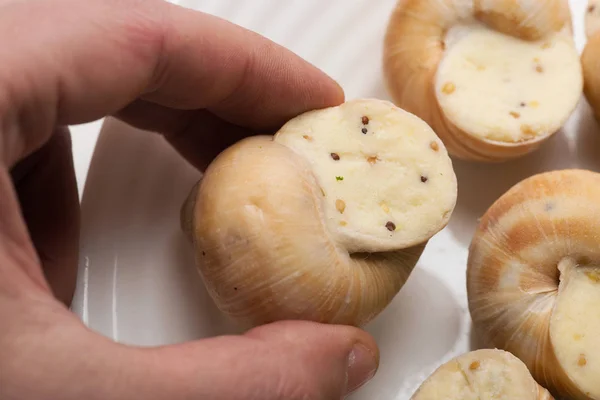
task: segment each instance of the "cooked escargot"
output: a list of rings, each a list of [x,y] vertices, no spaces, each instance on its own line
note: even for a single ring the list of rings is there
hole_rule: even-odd
[[[383,72],[389,93],[397,105],[425,120],[442,139],[451,155],[460,159],[484,162],[500,162],[516,158],[534,151],[547,139],[562,127],[575,108],[581,97],[583,82],[580,60],[572,35],[569,6],[566,0],[533,1],[529,0],[399,0],[390,18],[384,44]]]
[[[584,81],[584,94],[594,113],[597,119],[600,117],[600,0],[590,0],[588,6],[585,19],[585,32],[587,37],[587,41],[581,59]]]
[[[600,400],[600,300],[600,174],[583,170],[565,170],[542,173],[523,180],[510,189],[489,208],[481,220],[470,247],[467,274],[467,287],[469,308],[476,331],[486,343],[513,353],[525,363],[537,381],[555,395],[574,400]]]
[[[500,350],[485,349],[466,353],[449,361],[440,367],[424,382],[410,400],[554,400],[549,392],[537,384],[524,364],[510,353]]]
[[[359,99],[335,107],[307,112],[289,121],[273,136],[258,136],[245,139],[225,150],[211,163],[201,181],[195,186],[182,210],[182,226],[194,245],[198,269],[216,305],[226,314],[246,325],[258,325],[284,319],[297,319],[362,326],[385,308],[405,283],[429,239],[447,224],[456,203],[457,184],[451,161],[443,144],[427,124],[420,119],[386,101]]]

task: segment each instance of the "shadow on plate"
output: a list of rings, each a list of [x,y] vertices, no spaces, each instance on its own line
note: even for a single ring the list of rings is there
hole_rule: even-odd
[[[173,260],[173,271],[172,282],[177,282],[180,291],[179,295],[182,300],[180,305],[185,308],[181,314],[187,317],[180,319],[181,325],[175,331],[182,335],[184,340],[191,340],[217,336],[225,334],[234,334],[241,333],[242,329],[238,327],[224,314],[218,309],[209,294],[196,268],[192,246],[181,231],[173,236],[172,245],[168,247],[171,253],[167,258]]]
[[[494,346],[490,344],[485,342],[481,336],[477,332],[474,328],[471,328],[470,333],[470,351],[473,351],[483,349],[492,349],[495,347]]]
[[[564,152],[569,152],[569,141],[562,131],[559,131],[545,143],[537,151],[519,159],[496,164],[490,164],[471,162],[453,159],[453,163],[458,182],[458,198],[456,207],[450,222],[448,228],[455,238],[465,246],[469,246],[478,223],[478,220],[495,201],[508,190],[523,179],[542,172],[566,168],[571,166],[570,158],[565,156]]]
[[[574,129],[577,133],[576,140],[576,145],[574,151],[574,157],[577,161],[578,167],[595,171],[600,171],[600,127],[592,112],[591,108],[587,102],[583,101],[580,107],[580,117],[574,125]]]
[[[417,267],[406,284],[390,305],[373,321],[365,329],[373,335],[379,346],[381,354],[380,368],[374,379],[348,398],[355,400],[370,399],[406,399],[413,393],[406,393],[421,382],[412,382],[415,376],[435,364],[454,347],[461,333],[462,310],[450,289],[437,277],[422,268]]]
[[[375,86],[373,88],[369,93],[370,97],[388,101],[393,102],[392,98],[387,89],[383,80],[382,79],[378,79]]]

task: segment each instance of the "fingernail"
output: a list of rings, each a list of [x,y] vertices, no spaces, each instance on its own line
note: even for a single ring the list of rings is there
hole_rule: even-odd
[[[365,345],[358,343],[354,345],[352,352],[349,354],[348,365],[348,374],[347,395],[357,390],[370,380],[371,380],[377,371],[378,365],[375,355]]]

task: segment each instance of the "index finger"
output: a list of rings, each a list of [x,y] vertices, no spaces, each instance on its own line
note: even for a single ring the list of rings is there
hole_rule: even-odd
[[[234,124],[257,129],[269,129],[306,110],[338,104],[343,101],[343,93],[340,87],[324,73],[289,51],[263,37],[219,18],[157,0],[110,0],[82,2],[78,0],[40,0],[27,2],[12,2],[0,7],[0,38],[5,38],[0,46],[0,119],[11,126],[5,133],[23,133],[8,139],[12,149],[28,153],[46,141],[55,125],[86,122],[114,113],[140,97],[163,106],[182,109],[209,109],[218,116]],[[16,31],[20,40],[12,41]]]

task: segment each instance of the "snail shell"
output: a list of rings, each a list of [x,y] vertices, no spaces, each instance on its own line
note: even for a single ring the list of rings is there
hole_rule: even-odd
[[[518,400],[554,400],[548,391],[537,384],[524,364],[510,353],[500,350],[484,349],[466,353],[451,360],[441,366],[424,382],[410,400],[472,400],[495,399]]]
[[[353,100],[336,107],[308,112],[289,121],[274,137],[258,136],[245,139],[228,148],[212,162],[199,184],[195,186],[182,210],[182,227],[193,242],[198,268],[211,296],[220,310],[242,323],[254,326],[284,319],[298,319],[363,326],[385,308],[405,283],[429,239],[447,224],[456,202],[457,184],[451,161],[442,143],[426,123],[388,102],[376,100]]]
[[[484,162],[499,162],[519,157],[534,151],[547,139],[562,127],[575,108],[581,96],[583,81],[580,60],[572,35],[568,2],[564,0],[534,1],[530,0],[399,0],[390,18],[384,43],[383,71],[389,93],[397,105],[425,120],[442,139],[451,155],[461,159]]]
[[[585,32],[587,37],[587,41],[582,54],[581,59],[584,81],[584,94],[593,111],[596,118],[600,117],[600,23],[600,1],[596,0],[590,0],[588,6],[585,18]]]
[[[543,173],[526,179],[509,190],[492,205],[482,218],[470,247],[467,274],[467,287],[469,307],[475,329],[488,344],[512,353],[525,363],[537,381],[557,396],[563,396],[573,400],[600,400],[600,296],[600,174],[582,170],[565,170]]]

